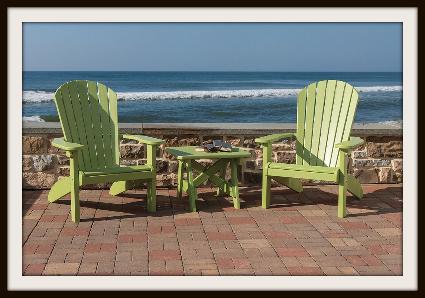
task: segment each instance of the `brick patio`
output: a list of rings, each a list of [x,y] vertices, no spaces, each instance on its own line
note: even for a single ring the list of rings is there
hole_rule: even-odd
[[[272,208],[265,210],[261,209],[261,193],[259,188],[241,187],[241,210],[235,210],[227,198],[214,198],[215,191],[209,188],[199,190],[198,213],[189,213],[187,197],[177,201],[175,189],[158,189],[158,211],[154,214],[147,214],[145,190],[131,191],[120,197],[111,197],[106,190],[81,190],[81,221],[78,226],[70,221],[68,198],[61,199],[58,203],[47,204],[47,191],[23,191],[23,275],[402,275],[402,185],[364,184],[365,197],[360,201],[347,196],[348,216],[344,220],[336,217],[337,187],[333,185],[307,186],[303,194],[297,194],[285,188],[272,188]]]

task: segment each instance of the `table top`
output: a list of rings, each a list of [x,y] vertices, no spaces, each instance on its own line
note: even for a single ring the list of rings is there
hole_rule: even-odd
[[[169,147],[164,150],[175,157],[179,160],[203,159],[219,159],[244,158],[252,156],[250,152],[241,148],[235,147],[232,148],[232,152],[208,152],[198,151],[194,150],[199,146],[185,146],[181,147]]]

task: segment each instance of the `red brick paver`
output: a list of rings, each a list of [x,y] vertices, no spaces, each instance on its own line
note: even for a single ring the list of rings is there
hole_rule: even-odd
[[[307,186],[301,195],[283,187],[272,189],[272,207],[266,210],[261,209],[261,188],[240,188],[241,210],[233,209],[232,201],[226,198],[215,198],[215,189],[205,188],[199,190],[198,212],[190,213],[187,198],[178,201],[175,189],[157,189],[157,213],[148,213],[146,209],[146,190],[133,190],[119,197],[111,197],[106,190],[81,190],[81,222],[77,225],[71,222],[69,214],[69,196],[53,204],[47,204],[47,191],[23,191],[23,275],[402,275],[402,185],[365,185],[365,197],[361,201],[347,196],[348,217],[342,219],[336,218],[337,208],[336,185],[315,186]]]

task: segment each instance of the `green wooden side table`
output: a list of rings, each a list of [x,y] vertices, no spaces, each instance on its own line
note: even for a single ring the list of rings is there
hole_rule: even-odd
[[[189,198],[189,205],[192,212],[196,212],[197,187],[208,180],[214,185],[218,187],[217,195],[230,195],[233,199],[234,207],[239,209],[240,205],[238,183],[237,166],[241,158],[251,157],[248,151],[236,147],[232,148],[232,152],[204,152],[196,151],[197,146],[187,146],[185,147],[171,147],[164,149],[170,154],[176,157],[179,165],[178,170],[178,185],[177,194],[178,198],[182,198],[182,191],[188,192]],[[199,159],[210,159],[215,161],[211,166],[205,167],[198,162]],[[230,164],[231,170],[231,178],[230,182],[225,179],[226,168]],[[187,179],[183,179],[183,173],[185,169],[187,174]],[[200,172],[198,176],[194,177],[194,171]]]

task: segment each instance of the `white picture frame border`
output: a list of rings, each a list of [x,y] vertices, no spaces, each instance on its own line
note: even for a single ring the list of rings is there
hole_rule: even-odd
[[[8,8],[8,63],[7,92],[8,112],[8,138],[7,142],[8,158],[7,190],[8,250],[8,290],[190,290],[340,290],[416,290],[418,285],[418,266],[417,262],[418,250],[418,223],[417,138],[418,69],[417,35],[418,29],[417,8]],[[45,276],[22,276],[22,99],[22,26],[23,22],[311,22],[401,22],[403,26],[403,99],[403,165],[404,169],[403,196],[403,276],[243,276]]]

